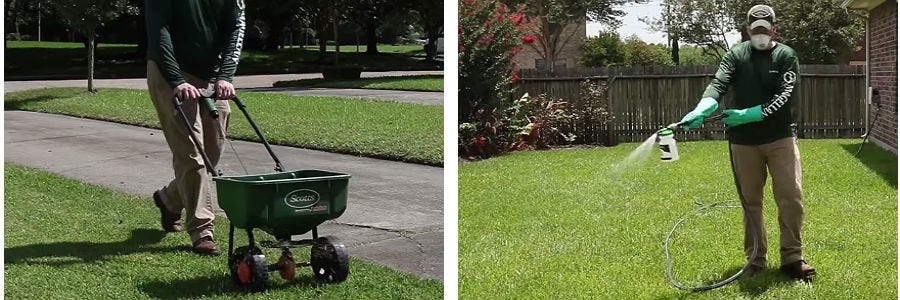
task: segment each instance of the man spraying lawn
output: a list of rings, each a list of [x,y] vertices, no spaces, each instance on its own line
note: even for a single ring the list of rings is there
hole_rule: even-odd
[[[697,106],[682,119],[685,130],[698,127],[718,106],[718,102],[730,87],[734,89],[734,108],[723,110],[728,133],[734,175],[740,195],[744,203],[745,251],[750,265],[746,273],[752,276],[764,270],[767,264],[766,234],[763,224],[763,193],[767,175],[771,173],[775,202],[778,207],[780,234],[781,271],[794,278],[810,281],[816,270],[806,262],[802,254],[801,231],[804,214],[802,197],[800,157],[795,134],[795,110],[799,77],[799,65],[796,52],[792,48],[773,40],[776,34],[776,14],[770,6],[756,5],[749,10],[747,16],[747,29],[751,39],[735,46],[723,58],[715,77],[707,88]],[[753,257],[754,239],[757,243],[757,256]]]
[[[218,255],[220,251],[213,240],[213,223],[214,215],[209,204],[209,183],[203,159],[196,151],[186,127],[179,122],[172,98],[178,96],[185,114],[214,168],[221,156],[229,119],[230,108],[227,99],[234,97],[233,79],[242,48],[245,25],[243,0],[146,0],[146,18],[148,34],[148,52],[147,73],[148,89],[157,112],[161,127],[173,156],[174,180],[153,194],[155,204],[160,210],[163,229],[170,232],[182,231],[181,210],[186,211],[185,221],[195,252],[206,255]],[[214,104],[218,112],[218,117],[201,105],[201,90],[207,89],[211,84],[218,99]]]

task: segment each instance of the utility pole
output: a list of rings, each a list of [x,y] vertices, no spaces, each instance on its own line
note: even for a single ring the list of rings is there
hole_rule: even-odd
[[[38,42],[42,41],[41,32],[41,17],[42,13],[41,8],[41,2],[43,1],[38,1],[38,5],[37,28],[37,37]]]

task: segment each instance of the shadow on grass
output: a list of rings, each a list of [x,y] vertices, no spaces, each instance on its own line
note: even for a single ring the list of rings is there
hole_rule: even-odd
[[[63,98],[63,97],[48,95],[43,95],[39,96],[33,97],[17,100],[11,101],[4,101],[4,110],[19,110],[28,104],[41,102],[45,101],[49,101],[54,99]]]
[[[9,248],[5,248],[4,258],[6,264],[37,264],[57,267],[83,263],[92,263],[109,259],[110,257],[138,253],[157,253],[181,251],[178,247],[165,247],[153,246],[163,239],[166,233],[160,230],[135,229],[127,240],[116,242],[103,243],[85,242],[61,242],[45,244],[34,244]],[[188,247],[185,251],[191,251]]]
[[[887,183],[895,189],[898,187],[897,164],[897,155],[885,150],[868,141],[862,148],[858,155],[855,155],[861,143],[840,144],[849,155],[854,156],[861,162],[871,170],[878,174]]]
[[[434,79],[442,79],[443,75],[410,75],[406,76],[396,76],[374,77],[346,80],[327,80],[323,78],[299,79],[300,80],[280,81],[276,82],[272,85],[277,88],[290,87],[308,87],[339,88],[372,88],[366,86],[381,84],[387,84],[395,82],[423,80]],[[432,91],[427,89],[413,89],[413,91]]]
[[[733,282],[725,286],[737,285],[739,291],[748,297],[753,298],[757,297],[763,294],[773,286],[790,282],[791,280],[783,275],[778,269],[768,268],[766,270],[752,277],[744,275]],[[723,277],[718,279],[705,282],[701,285],[710,285],[724,280],[741,270],[742,266],[738,266],[730,269],[723,273]],[[676,299],[694,299],[697,293],[712,292],[716,290],[706,290],[708,291],[688,292],[680,293]],[[661,296],[656,299],[670,299],[670,296]]]
[[[233,296],[237,298],[251,292],[245,291],[233,284],[230,275],[226,274],[218,276],[211,276],[189,279],[165,281],[154,281],[140,284],[138,288],[143,292],[154,298],[165,299],[191,299],[201,297],[206,297],[224,295]],[[267,291],[276,291],[295,287],[310,288],[314,288],[325,285],[315,280],[311,275],[299,275],[293,282],[288,282],[281,279],[272,278],[272,276],[278,277],[277,272],[269,272],[272,284]]]

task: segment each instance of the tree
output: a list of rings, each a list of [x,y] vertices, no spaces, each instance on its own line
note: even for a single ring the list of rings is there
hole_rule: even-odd
[[[663,12],[660,18],[652,19],[643,19],[654,31],[664,32],[681,41],[702,47],[705,54],[721,57],[731,46],[725,38],[727,32],[736,30],[741,33],[743,42],[749,39],[746,32],[746,13],[755,4],[765,4],[771,6],[776,11],[777,31],[776,39],[790,46],[799,52],[800,62],[806,64],[821,64],[842,63],[847,55],[851,53],[864,32],[863,18],[855,18],[860,13],[853,11],[848,12],[839,6],[839,2],[828,0],[795,1],[783,0],[663,0],[669,8]]]
[[[135,15],[140,14],[138,8],[130,5],[128,0],[56,0],[49,3],[54,7],[56,13],[69,28],[85,36],[87,40],[88,56],[88,91],[93,93],[94,61],[95,56],[96,34],[97,30],[106,23],[119,17],[124,14],[128,14]]]
[[[315,36],[318,41],[319,49],[318,61],[323,64],[326,60],[327,29],[331,22],[333,11],[331,2],[321,1],[304,1],[300,8],[304,15],[307,23],[314,29],[316,34]]]
[[[728,11],[734,24],[741,29],[744,41],[748,39],[744,28],[747,11],[755,4],[765,4],[771,6],[774,10],[776,15],[777,29],[776,39],[797,50],[801,64],[828,64],[845,63],[847,56],[854,51],[854,47],[863,37],[865,30],[865,24],[860,12],[846,10],[840,6],[840,1],[822,0],[796,1],[782,0],[737,0],[728,2]]]
[[[625,40],[622,46],[625,54],[625,64],[633,66],[645,66],[668,65],[672,65],[673,63],[668,53],[668,49],[663,45],[653,44],[649,44],[639,39],[635,34]]]
[[[437,56],[437,41],[443,34],[443,23],[444,19],[443,10],[443,0],[438,0],[436,1],[416,1],[416,6],[415,8],[418,12],[421,26],[427,38],[427,43],[425,46],[426,56],[426,60],[434,60]]]
[[[679,53],[680,65],[718,65],[719,59],[715,55],[705,54],[702,48],[696,46],[686,45],[679,48]]]
[[[41,34],[41,24],[42,16],[47,16],[52,13],[50,5],[51,1],[45,0],[5,0],[6,14],[5,23],[8,30],[13,28],[14,32],[13,36],[17,41],[28,35],[22,32],[22,26],[37,24],[36,32],[33,34],[40,40]]]
[[[366,53],[373,54],[379,53],[377,48],[378,40],[378,29],[387,23],[395,22],[399,22],[407,24],[412,23],[412,15],[409,11],[424,3],[421,1],[411,2],[400,0],[362,0],[358,1],[350,1],[346,9],[349,21],[356,24],[365,30],[366,49]],[[431,2],[428,2],[429,5],[436,5]]]
[[[283,44],[284,38],[284,30],[291,22],[296,21],[296,15],[300,9],[301,5],[300,1],[296,0],[285,0],[281,1],[247,1],[246,11],[248,19],[252,19],[255,22],[262,23],[262,35],[264,39],[261,50],[271,51],[275,51]]]
[[[539,30],[536,36],[536,42],[528,46],[538,53],[540,57],[546,61],[550,71],[553,72],[555,63],[560,53],[564,48],[577,34],[577,30],[571,30],[567,33],[564,32],[571,26],[582,26],[587,21],[597,22],[616,27],[620,24],[619,17],[624,16],[624,12],[615,8],[626,3],[643,1],[641,0],[509,0],[503,1],[512,6],[525,4],[527,15],[538,20]]]
[[[673,44],[677,46],[677,41],[682,41],[691,44],[701,46],[705,53],[719,58],[732,47],[726,37],[727,33],[736,28],[735,21],[729,11],[729,4],[722,0],[663,0],[667,8],[659,18],[641,18],[641,20],[649,25],[652,31],[664,32],[674,39]]]
[[[601,31],[598,36],[587,39],[584,47],[585,53],[582,58],[582,62],[585,66],[600,67],[604,67],[621,65],[632,66],[672,65],[673,63],[668,54],[668,50],[665,45],[648,44],[634,35],[624,40],[624,42],[616,31]]]
[[[586,38],[583,48],[584,54],[581,59],[582,65],[593,67],[604,67],[617,65],[621,65],[625,63],[625,54],[622,41],[618,33],[612,30],[608,31],[602,31],[595,37]]]

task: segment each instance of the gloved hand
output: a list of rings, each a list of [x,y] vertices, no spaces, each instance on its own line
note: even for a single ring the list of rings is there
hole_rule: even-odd
[[[757,105],[746,109],[727,109],[722,111],[727,117],[722,120],[729,126],[736,126],[748,123],[758,122],[763,120],[761,105]]]
[[[718,103],[715,99],[711,98],[703,98],[697,105],[694,110],[685,115],[679,123],[688,122],[683,125],[683,129],[687,131],[692,128],[698,128],[702,123],[704,118],[707,117],[714,111],[718,108]]]

